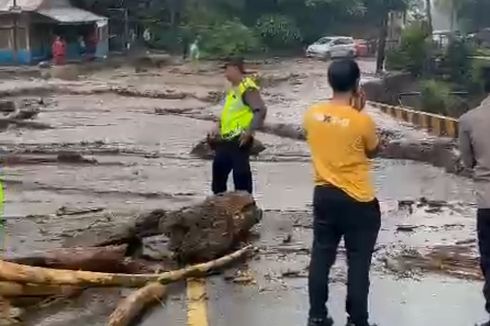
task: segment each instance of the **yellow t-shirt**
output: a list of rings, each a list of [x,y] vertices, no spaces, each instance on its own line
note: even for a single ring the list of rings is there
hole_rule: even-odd
[[[304,125],[315,171],[315,185],[321,185],[330,184],[342,190],[357,201],[368,202],[375,199],[375,193],[370,174],[370,161],[365,152],[375,150],[378,145],[378,139],[374,122],[367,114],[350,107],[327,102],[313,105],[306,113],[304,119]]]

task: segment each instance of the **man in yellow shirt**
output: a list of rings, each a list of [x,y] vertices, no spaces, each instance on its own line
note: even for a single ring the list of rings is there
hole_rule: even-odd
[[[370,175],[370,159],[378,151],[379,143],[374,122],[363,110],[365,101],[359,89],[360,69],[354,60],[341,60],[331,63],[328,73],[328,79],[334,93],[330,101],[313,105],[306,113],[304,119],[304,126],[315,172],[314,208],[314,237],[309,276],[309,286],[310,308],[308,326],[333,326],[333,320],[329,317],[326,305],[328,298],[328,280],[331,267],[335,262],[338,245],[342,237],[344,238],[349,270],[346,310],[349,317],[347,326],[369,326],[368,313],[369,273],[372,255],[380,227],[381,214]]]

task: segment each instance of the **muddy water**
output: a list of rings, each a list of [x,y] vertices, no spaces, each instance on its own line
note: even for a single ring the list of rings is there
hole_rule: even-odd
[[[220,105],[201,100],[210,91],[220,91],[223,87],[222,77],[211,66],[205,66],[198,77],[189,74],[185,67],[169,67],[156,72],[135,75],[128,69],[100,72],[83,82],[89,88],[107,82],[134,87],[144,91],[163,87],[200,95],[177,100],[124,96],[111,93],[73,95],[66,92],[41,94],[46,103],[36,121],[51,125],[54,129],[38,130],[11,128],[1,134],[0,147],[5,152],[29,152],[44,155],[70,150],[80,152],[99,161],[97,165],[50,164],[5,166],[3,172],[6,188],[7,251],[18,253],[59,246],[66,231],[74,232],[105,219],[121,223],[141,210],[156,208],[175,208],[198,201],[210,193],[210,162],[190,157],[190,151],[212,126],[211,122],[177,114],[156,116],[155,109],[192,110],[198,115],[218,113]],[[253,163],[257,201],[267,210],[263,225],[256,231],[262,235],[257,244],[261,249],[260,259],[250,263],[248,267],[256,275],[257,285],[245,288],[213,278],[209,286],[210,325],[230,325],[232,319],[238,325],[250,325],[247,315],[257,313],[257,325],[265,324],[265,311],[269,311],[286,325],[298,325],[306,312],[305,276],[311,239],[311,168],[305,143],[271,135],[259,134],[267,149]],[[381,289],[375,299],[386,304],[389,296],[392,313],[385,313],[380,302],[373,308],[388,325],[396,323],[399,304],[421,307],[415,300],[417,291],[434,296],[427,304],[437,311],[454,302],[443,294],[459,291],[472,302],[472,309],[460,304],[457,313],[459,322],[446,324],[457,326],[462,325],[460,321],[481,314],[477,282],[460,284],[436,278],[421,285],[409,281],[397,284],[382,263],[383,256],[405,247],[425,248],[433,244],[449,244],[474,237],[475,228],[472,186],[470,180],[445,174],[441,170],[421,163],[380,159],[374,161],[374,177],[384,216],[375,266],[375,287]],[[263,89],[270,109],[269,119],[274,122],[300,123],[302,115],[309,103],[329,97],[329,89],[325,86],[324,64],[312,61],[275,62],[262,68],[268,74],[293,76]],[[29,325],[101,324],[119,296],[118,290],[111,295],[95,291],[87,294],[56,315],[48,318],[52,310],[30,317]],[[182,324],[184,304],[181,290],[175,290],[166,311],[158,309],[143,325]],[[454,202],[454,208],[431,213],[422,208],[411,213],[398,209],[398,200],[421,198]],[[342,253],[333,273],[335,316],[342,316],[342,286],[345,282],[345,262]],[[68,217],[59,218],[53,213],[62,206],[75,207],[105,207],[105,213],[92,218]],[[398,123],[370,108],[379,125],[415,137],[426,138],[424,133]],[[438,313],[428,317],[412,316],[405,325],[426,325],[437,320]],[[417,225],[414,232],[398,232],[399,225]],[[291,312],[280,318],[275,311],[282,306]],[[101,301],[107,302],[104,311],[93,308]],[[363,63],[364,70],[370,71],[373,63]],[[86,311],[76,322],[71,316]],[[17,88],[4,81],[1,87]],[[283,277],[286,271],[294,277]]]

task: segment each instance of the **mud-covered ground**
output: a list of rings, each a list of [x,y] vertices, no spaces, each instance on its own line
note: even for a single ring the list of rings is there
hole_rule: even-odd
[[[14,100],[20,108],[39,109],[39,114],[25,124],[3,123],[0,142],[1,153],[18,156],[6,162],[2,170],[6,192],[5,211],[6,225],[5,252],[19,254],[47,248],[56,248],[69,236],[99,223],[120,223],[141,211],[156,208],[174,209],[199,201],[210,193],[210,162],[191,156],[190,151],[213,125],[211,121],[220,109],[219,98],[226,86],[218,63],[203,63],[199,73],[194,73],[185,65],[173,65],[137,73],[130,67],[99,71],[72,82],[30,79],[23,74],[0,81],[0,93],[5,100]],[[371,308],[373,319],[384,325],[470,325],[484,317],[476,255],[474,206],[471,181],[425,164],[407,161],[378,159],[374,163],[374,176],[383,212],[383,226],[374,260]],[[311,239],[311,170],[306,143],[262,132],[258,137],[268,148],[253,161],[257,202],[266,210],[262,224],[255,231],[260,254],[246,265],[209,279],[207,285],[209,325],[215,326],[277,325],[303,325],[308,309],[306,279]],[[253,65],[261,74],[264,87],[263,92],[269,108],[268,122],[300,125],[303,112],[311,103],[331,96],[325,77],[327,66],[323,62],[293,59]],[[77,300],[56,303],[28,313],[26,325],[102,325],[124,291],[119,290],[101,291],[90,290]],[[142,325],[184,325],[186,321],[186,297],[178,284],[172,291],[166,308],[157,307],[144,318]],[[333,282],[331,300],[334,318],[341,324],[345,319],[343,310],[346,276],[344,253],[340,250],[338,261],[331,275]],[[431,138],[423,132],[401,124],[373,108],[368,108],[380,128],[403,137],[418,140]],[[84,209],[104,209],[96,214],[62,216],[56,213],[60,207]],[[58,155],[68,151],[80,153],[86,160],[82,162],[59,159]],[[373,78],[373,61],[360,62],[366,79]]]

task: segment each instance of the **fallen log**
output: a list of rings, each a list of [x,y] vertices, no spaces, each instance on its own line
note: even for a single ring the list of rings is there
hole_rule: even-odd
[[[252,246],[248,246],[231,254],[209,262],[192,266],[177,270],[158,274],[131,274],[107,273],[53,269],[23,265],[0,260],[0,279],[11,282],[41,284],[107,287],[111,286],[132,287],[140,287],[145,285],[150,282],[158,282],[165,284],[175,282],[190,277],[195,277],[207,274],[209,271],[219,269],[243,257],[252,250]]]
[[[165,295],[166,291],[166,286],[157,282],[153,282],[138,290],[137,290],[120,302],[115,311],[111,315],[107,324],[107,326],[128,326],[133,320],[139,316],[142,311],[150,304],[160,301]]]
[[[80,288],[71,286],[46,285],[44,284],[29,284],[10,282],[0,281],[0,296],[7,297],[44,297],[56,295],[65,295],[71,293],[75,290],[80,290]]]
[[[197,145],[195,145],[191,151],[191,155],[199,158],[208,160],[213,159],[215,155],[215,151],[211,147],[206,139],[200,141]],[[255,138],[250,151],[250,156],[258,156],[261,152],[265,150],[265,147],[261,141]]]
[[[26,265],[41,267],[46,267],[56,269],[77,270],[97,272],[109,272],[118,273],[127,272],[127,265],[125,261],[125,257],[128,247],[127,245],[121,245],[119,246],[113,246],[89,248],[65,248],[35,253],[29,256],[17,257],[5,257],[5,261]]]
[[[9,301],[4,298],[0,296],[0,326],[5,326],[16,325],[20,325],[19,318],[22,313],[20,309],[13,307]]]
[[[160,231],[166,235],[169,239],[168,249],[174,252],[175,258],[182,263],[209,261],[225,254],[246,236],[251,228],[261,220],[262,212],[257,206],[252,196],[245,192],[234,192],[209,197],[203,202],[197,205],[186,207],[180,210],[167,213],[160,223]]]

